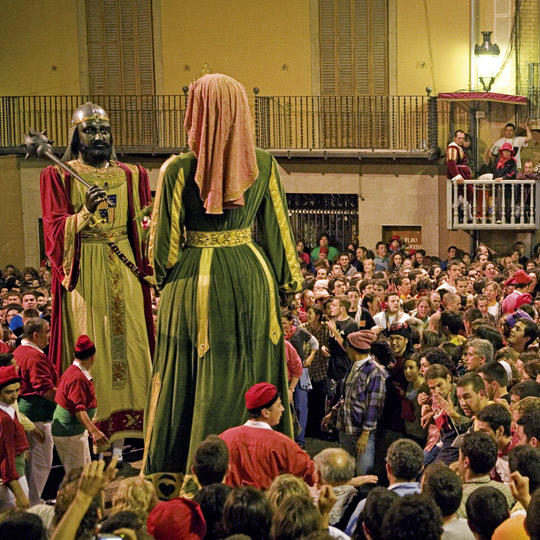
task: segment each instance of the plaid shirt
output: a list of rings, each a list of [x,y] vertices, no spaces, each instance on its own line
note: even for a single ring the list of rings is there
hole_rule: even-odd
[[[337,422],[336,427],[341,431],[345,431],[347,435],[359,435],[363,431],[371,431],[376,429],[378,421],[382,413],[385,400],[387,374],[384,368],[375,362],[370,355],[367,359],[355,362],[347,374],[342,398],[336,406],[337,410]]]
[[[461,504],[456,513],[458,517],[465,518],[467,517],[466,510],[466,502],[471,493],[480,487],[486,486],[493,487],[502,492],[506,499],[509,511],[514,506],[515,501],[510,488],[508,484],[503,483],[491,480],[489,474],[475,478],[463,483],[463,491]]]

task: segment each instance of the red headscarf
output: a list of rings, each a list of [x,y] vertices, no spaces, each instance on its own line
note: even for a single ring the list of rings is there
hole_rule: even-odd
[[[223,74],[210,74],[202,77],[190,85],[189,94],[184,126],[188,134],[188,143],[198,160],[195,181],[199,187],[201,199],[208,214],[222,214],[224,209],[232,209],[244,205],[243,193],[254,183],[259,173],[256,159],[253,126],[246,90],[240,83]]]

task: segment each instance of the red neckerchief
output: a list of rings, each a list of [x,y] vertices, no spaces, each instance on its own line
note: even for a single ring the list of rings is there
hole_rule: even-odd
[[[293,336],[296,331],[297,328],[293,325],[291,328],[291,332],[289,334],[285,335],[285,339],[288,340]]]
[[[510,155],[505,159],[501,152],[500,154],[500,157],[498,163],[498,165],[502,165],[506,163],[508,161],[514,157]]]

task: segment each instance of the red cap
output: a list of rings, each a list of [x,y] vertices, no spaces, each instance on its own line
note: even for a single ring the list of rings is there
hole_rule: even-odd
[[[328,255],[329,254],[329,250],[328,247],[325,246],[320,248],[319,253],[323,253]]]
[[[531,283],[532,279],[525,271],[520,269],[515,272],[514,277],[514,283],[517,284],[527,284]]]
[[[400,242],[401,244],[401,238],[397,235],[395,235],[391,237],[390,242],[393,242],[391,241],[396,240]]]
[[[147,527],[148,533],[156,540],[200,540],[206,535],[206,524],[199,504],[186,498],[181,497],[158,503],[150,513],[147,519]]]
[[[19,382],[20,378],[15,365],[9,365],[11,366],[0,367],[0,387],[4,387],[13,382]]]
[[[505,150],[509,150],[511,154],[511,156],[514,156],[515,153],[513,148],[511,144],[507,142],[500,147],[499,151]]]
[[[249,410],[261,409],[270,407],[275,402],[279,396],[277,388],[273,385],[265,382],[261,382],[251,387],[245,394],[246,408]]]
[[[90,357],[96,353],[95,347],[93,343],[87,335],[81,335],[77,340],[75,347],[75,352],[74,354],[75,358],[82,360]]]

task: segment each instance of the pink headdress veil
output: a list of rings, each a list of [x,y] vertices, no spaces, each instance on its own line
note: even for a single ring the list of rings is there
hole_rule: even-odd
[[[224,209],[232,209],[244,205],[244,193],[255,181],[259,173],[256,159],[253,126],[246,90],[240,83],[223,74],[210,74],[202,77],[190,85],[187,107],[184,124],[188,137],[188,144],[198,160],[195,178],[207,214],[222,214]]]

